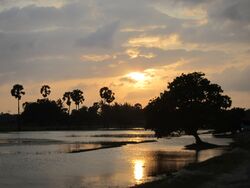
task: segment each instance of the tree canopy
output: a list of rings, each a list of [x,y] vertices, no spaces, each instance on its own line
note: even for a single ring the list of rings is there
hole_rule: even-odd
[[[45,98],[49,97],[47,96],[51,94],[51,89],[49,85],[43,85],[40,90],[40,92],[44,98]]]
[[[111,90],[107,87],[102,87],[99,92],[100,93],[100,97],[107,103],[109,104],[115,100],[114,94],[115,95],[112,91],[113,90]]]
[[[19,102],[21,99],[22,95],[23,95],[26,93],[22,90],[24,90],[24,87],[23,86],[19,84],[15,84],[11,90],[11,95],[17,99],[18,101],[18,114],[20,114],[20,109],[19,105],[20,107],[20,102]]]
[[[79,90],[80,89],[76,89],[72,91],[71,94],[71,98],[74,102],[76,106],[76,109],[79,109],[79,105],[85,100],[83,95],[83,91]]]
[[[64,101],[66,101],[66,105],[68,106],[68,113],[70,113],[71,100],[72,98],[71,99],[72,92],[68,92],[70,91],[66,92],[65,92],[62,99]]]
[[[175,78],[172,82],[168,83],[167,89],[156,98],[151,100],[145,109],[147,121],[147,127],[154,130],[157,136],[160,137],[169,135],[173,133],[180,134],[184,133],[187,134],[192,135],[196,138],[196,143],[202,143],[197,133],[198,129],[207,127],[211,127],[214,122],[218,113],[222,110],[227,108],[231,106],[231,99],[226,95],[222,95],[223,91],[219,85],[211,83],[206,77],[205,79],[205,74],[200,72],[192,72],[194,73],[184,74]]]
[[[67,116],[66,115],[66,111],[63,107],[60,101],[49,100],[45,99],[38,99],[37,102],[27,102],[23,104],[24,109],[23,113],[21,115],[22,120],[25,125],[25,126],[32,125],[44,126],[49,125],[55,126],[56,124],[60,124],[64,123]]]

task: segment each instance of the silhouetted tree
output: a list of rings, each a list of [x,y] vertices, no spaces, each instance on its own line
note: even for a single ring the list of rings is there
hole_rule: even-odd
[[[44,99],[48,97],[49,94],[50,96],[51,91],[50,86],[46,85],[43,85],[40,90],[40,92],[44,98]]]
[[[134,106],[127,103],[121,104],[115,103],[111,105],[106,105],[102,106],[102,109],[100,114],[103,120],[107,120],[103,123],[106,123],[105,125],[107,126],[107,124],[108,123],[114,127],[124,128],[135,127],[140,127],[143,125],[144,121],[143,110],[139,108]]]
[[[133,106],[138,109],[142,109],[142,105],[139,103],[137,103]]]
[[[15,84],[11,90],[11,95],[15,97],[17,99],[18,103],[18,116],[20,113],[20,101],[23,94],[24,96],[25,92],[22,90],[24,90],[23,86],[19,84]]]
[[[215,133],[230,132],[233,134],[237,132],[237,131],[241,131],[241,125],[243,122],[246,115],[246,112],[244,108],[234,108],[227,110],[223,110],[219,115],[218,113],[218,117],[217,117],[214,129],[215,129]]]
[[[204,77],[205,75],[204,73],[196,72],[187,74],[183,74],[175,78],[172,82],[168,84],[168,90],[160,94],[160,96],[152,100],[148,104],[145,109],[147,121],[147,127],[153,129],[158,137],[167,136],[174,132],[179,134],[183,133],[188,134],[194,136],[197,144],[203,143],[202,142],[197,132],[200,128],[211,126],[215,117],[217,113],[221,112],[221,110],[225,109],[231,106],[231,101],[229,97],[225,95],[222,95],[223,91],[219,85],[210,83],[210,81]]]
[[[65,113],[66,115],[66,111],[63,107],[61,101],[53,101],[42,99],[38,99],[37,102],[28,102],[25,104],[23,113],[21,115],[24,124],[28,126],[28,125],[33,126],[33,125],[44,126],[52,126],[50,127],[56,126],[60,126],[64,123],[66,118]]]
[[[93,105],[88,108],[89,119],[91,120],[92,124],[100,124],[100,111],[99,111],[101,107],[99,102],[94,102]]]
[[[79,105],[85,100],[83,94],[83,92],[81,90],[77,89],[73,90],[71,93],[71,97],[73,101],[74,101],[76,106],[76,110],[80,109],[79,108]]]
[[[113,90],[111,90],[107,87],[102,87],[99,92],[100,94],[100,96],[104,101],[105,102],[109,104],[115,100],[114,94],[115,95],[112,91]]]
[[[90,107],[89,107],[88,111],[95,114],[98,114],[98,112],[101,107],[99,102],[94,102],[92,106]]]
[[[64,102],[65,100],[68,107],[68,114],[70,114],[71,98],[71,94],[72,96],[71,92],[65,92],[62,99],[63,99]]]

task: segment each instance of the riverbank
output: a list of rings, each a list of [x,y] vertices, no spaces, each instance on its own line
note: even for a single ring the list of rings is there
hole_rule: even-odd
[[[211,187],[222,188],[226,187],[239,188],[250,187],[250,132],[245,132],[237,135],[233,138],[235,142],[230,145],[230,151],[222,155],[197,164],[193,164],[175,173],[160,180],[155,181],[135,186],[133,188],[150,188],[155,187],[159,188],[168,187],[180,188],[185,187],[199,188],[202,187],[207,188]]]

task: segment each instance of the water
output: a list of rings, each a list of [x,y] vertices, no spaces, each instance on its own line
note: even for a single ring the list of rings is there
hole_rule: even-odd
[[[191,151],[184,150],[183,147],[194,142],[193,138],[189,136],[184,136],[177,138],[165,139],[156,139],[152,136],[154,132],[141,130],[131,130],[127,131],[121,130],[117,131],[82,131],[34,132],[4,133],[0,134],[0,187],[33,187],[60,187],[65,188],[72,187],[127,187],[156,179],[158,177],[163,174],[167,174],[178,170],[191,163],[203,161],[215,156],[219,155],[224,152],[223,148],[206,150],[198,153]],[[232,139],[217,139],[208,134],[204,134],[201,138],[205,141],[216,144],[227,145]],[[157,140],[157,142],[151,142],[139,143],[146,141],[153,141]],[[130,144],[124,145],[128,142]]]

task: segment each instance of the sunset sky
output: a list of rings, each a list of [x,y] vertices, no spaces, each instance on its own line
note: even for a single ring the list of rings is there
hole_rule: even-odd
[[[182,73],[187,73],[195,71],[203,71],[212,82],[220,84],[227,95],[233,99],[233,106],[250,108],[250,0],[244,0],[67,0],[0,0],[0,112],[16,113],[16,99],[10,96],[10,90],[15,83],[20,83],[25,87],[26,95],[22,98],[22,102],[35,100],[40,97],[40,87],[44,84],[50,85],[52,92],[49,98],[54,99],[62,97],[63,93],[78,88],[83,90],[85,98],[84,105],[90,106],[94,102],[100,100],[99,89],[106,85],[115,92],[116,102],[128,102],[132,104],[139,102],[145,105],[152,98],[159,95],[173,78]]]

